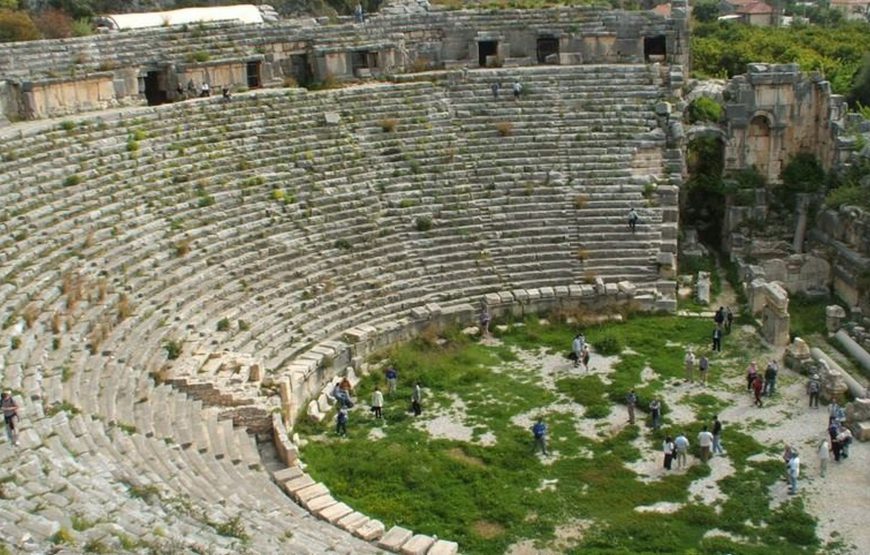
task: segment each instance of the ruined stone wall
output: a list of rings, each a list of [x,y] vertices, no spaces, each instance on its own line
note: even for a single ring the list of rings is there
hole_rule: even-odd
[[[840,158],[839,138],[843,128],[841,124],[846,108],[842,97],[831,93],[830,84],[818,76],[801,73],[796,64],[750,64],[747,73],[731,80],[726,89],[727,142],[725,148],[725,170],[739,170],[754,166],[772,183],[779,183],[781,170],[795,154],[802,151],[813,152],[826,169],[830,169]]]
[[[10,43],[0,46],[0,78],[8,84],[1,112],[9,119],[41,118],[131,104],[146,104],[148,87],[156,88],[159,101],[175,99],[175,84],[193,80],[197,85],[207,81],[215,91],[223,86],[250,87],[248,64],[256,65],[257,86],[279,86],[291,77],[298,81],[331,77],[342,79],[442,68],[480,66],[482,40],[498,44],[492,61],[498,65],[531,65],[539,63],[539,39],[557,40],[559,52],[545,61],[559,64],[641,63],[658,60],[684,69],[688,67],[687,29],[684,2],[676,2],[673,18],[667,19],[651,12],[622,12],[583,7],[531,10],[431,12],[417,16],[374,16],[363,26],[345,22],[337,24],[302,19],[255,25],[213,24],[159,28],[52,41]],[[649,38],[667,53],[651,55],[656,50],[645,43]]]
[[[866,314],[870,307],[870,301],[865,293],[862,298],[861,291],[867,289],[866,285],[867,277],[870,273],[870,215],[857,207],[843,206],[836,210],[828,209],[822,210],[816,220],[814,229],[810,233],[810,238],[826,246],[829,250],[833,268],[833,288],[836,294],[853,306],[860,306]]]

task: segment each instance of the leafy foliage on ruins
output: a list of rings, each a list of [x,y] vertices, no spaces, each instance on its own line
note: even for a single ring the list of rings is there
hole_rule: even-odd
[[[692,67],[697,78],[732,77],[745,72],[747,64],[756,62],[773,63],[797,63],[803,71],[818,71],[831,83],[834,93],[849,94],[866,52],[870,51],[870,24],[862,22],[846,22],[833,26],[800,25],[792,27],[760,27],[726,22],[696,23],[692,33]]]

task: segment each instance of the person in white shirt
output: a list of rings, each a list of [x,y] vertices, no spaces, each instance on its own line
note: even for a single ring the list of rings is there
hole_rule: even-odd
[[[375,418],[382,419],[382,409],[384,401],[383,394],[376,386],[372,394],[371,405],[371,409],[374,414]]]
[[[827,470],[828,462],[830,459],[830,449],[827,437],[824,437],[818,448],[818,455],[820,467],[820,476],[825,477]]]
[[[706,463],[710,456],[714,438],[712,433],[708,431],[707,426],[704,426],[702,430],[698,435],[698,439],[700,450],[700,454],[702,462]]]
[[[787,468],[789,485],[789,494],[794,496],[797,492],[797,481],[799,476],[800,462],[797,452],[793,452],[791,457],[787,464]]]

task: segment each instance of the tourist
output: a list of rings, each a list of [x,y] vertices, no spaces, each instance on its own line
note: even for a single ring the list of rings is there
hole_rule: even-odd
[[[539,449],[544,456],[548,456],[546,441],[547,425],[543,422],[543,418],[539,417],[536,423],[532,427],[532,431],[534,439],[534,448],[533,452],[535,452]]]
[[[840,406],[835,397],[831,403],[830,408],[829,406],[830,421],[833,421],[840,425],[842,425],[845,420],[845,414],[844,409]]]
[[[341,387],[341,383],[336,383],[333,389],[332,394],[333,396],[341,407],[351,408],[353,407],[353,403],[348,392]]]
[[[687,455],[690,444],[688,440],[682,432],[675,438],[674,442],[677,464],[677,468],[680,469],[687,465]]]
[[[187,84],[187,90],[188,96],[189,98],[193,98],[195,97],[197,93],[197,89],[195,84],[193,80],[191,79],[190,79]]]
[[[393,365],[389,365],[385,372],[385,376],[387,381],[388,387],[388,394],[391,395],[396,393],[397,385],[397,380],[398,376],[397,371]]]
[[[348,413],[348,409],[345,407],[341,407],[338,411],[336,418],[336,431],[337,435],[342,436],[346,436],[347,432]]]
[[[708,358],[704,355],[702,355],[699,360],[698,363],[699,374],[701,383],[705,386],[707,385],[708,372],[709,368],[709,362]]]
[[[811,376],[807,384],[806,389],[809,399],[809,408],[819,408],[819,399],[821,388],[821,383],[818,374],[814,373]]]
[[[746,377],[747,381],[747,391],[751,391],[752,389],[755,378],[757,375],[757,366],[755,361],[752,361],[749,365],[747,369]]]
[[[585,338],[581,332],[576,335],[572,341],[571,357],[574,362],[574,366],[577,367],[582,363],[583,357],[583,352],[585,345]]]
[[[494,100],[498,100],[499,91],[500,85],[497,81],[491,84],[491,89]]]
[[[200,98],[201,97],[209,97],[210,95],[210,87],[209,83],[205,82],[203,82],[201,86]]]
[[[820,476],[824,478],[826,475],[828,463],[830,459],[830,449],[828,439],[824,436],[818,448],[818,456],[819,460]]]
[[[796,495],[798,487],[797,482],[799,476],[800,460],[797,451],[792,452],[790,460],[787,463],[787,468],[789,484],[789,489],[788,493],[791,495]]]
[[[730,307],[727,306],[725,316],[725,331],[727,335],[731,333],[734,317],[734,315]]]
[[[712,431],[713,437],[713,444],[712,448],[713,454],[724,454],[721,444],[721,437],[723,426],[717,415],[713,419],[713,427]]]
[[[518,101],[522,93],[522,86],[520,82],[519,81],[515,81],[512,87],[514,99]]]
[[[344,376],[340,383],[340,387],[346,394],[350,398],[353,391],[353,387],[348,377]]]
[[[853,436],[851,430],[846,426],[840,425],[837,437],[837,441],[840,447],[840,459],[847,459],[849,456],[849,446],[851,445]]]
[[[757,407],[763,407],[762,397],[763,385],[763,381],[760,375],[756,374],[754,379],[752,383],[752,389],[754,393],[755,398],[754,403]]]
[[[0,409],[2,409],[6,430],[6,434],[9,441],[13,446],[19,446],[17,425],[19,418],[18,412],[19,407],[12,395],[11,391],[6,390],[0,396]]]
[[[652,424],[652,428],[655,430],[659,429],[660,425],[661,413],[661,402],[657,399],[653,399],[649,405],[649,411],[651,416]]]
[[[411,405],[412,411],[415,416],[419,416],[422,411],[422,390],[419,382],[416,382],[413,389],[411,401]]]
[[[584,343],[581,355],[582,361],[583,366],[585,371],[589,372],[590,350],[588,344]]]
[[[720,306],[714,315],[714,321],[719,329],[723,329],[726,320],[725,311],[723,306]]]
[[[775,392],[775,388],[778,371],[778,366],[775,360],[770,360],[770,361],[766,368],[764,376],[764,394],[772,397]]]
[[[226,85],[222,87],[222,97],[224,100],[228,100],[232,97],[231,96],[230,88]]]
[[[382,393],[377,386],[372,393],[371,405],[371,409],[374,414],[375,418],[382,419],[382,411],[384,400]]]
[[[836,421],[831,421],[828,428],[828,433],[830,440],[831,450],[833,454],[835,462],[839,462],[841,457],[841,445],[838,439],[839,435],[839,426]]]
[[[358,1],[354,9],[354,17],[356,22],[361,24],[365,22],[365,14],[362,5]]]
[[[179,100],[183,100],[185,99],[184,92],[184,88],[180,81],[177,83],[176,92],[176,99]]]
[[[698,435],[698,439],[700,450],[700,455],[702,462],[706,463],[710,457],[714,440],[713,434],[709,432],[707,426],[703,426],[702,430]]]
[[[628,224],[631,231],[633,234],[636,230],[636,227],[639,220],[639,216],[634,207],[630,207],[628,215]]]
[[[693,352],[690,347],[687,351],[684,358],[685,376],[685,382],[693,382],[694,374],[695,356]]]
[[[628,410],[629,424],[635,424],[635,409],[637,404],[638,398],[633,388],[626,396],[626,403]]]
[[[479,318],[480,332],[482,337],[489,337],[490,333],[489,327],[491,320],[491,315],[489,311],[487,305],[483,304]]]
[[[664,468],[667,470],[671,470],[672,462],[674,457],[675,449],[675,445],[671,437],[667,436],[663,442],[662,447],[664,455]]]
[[[721,352],[721,344],[722,340],[723,332],[721,328],[717,326],[714,329],[712,333],[712,352]]]

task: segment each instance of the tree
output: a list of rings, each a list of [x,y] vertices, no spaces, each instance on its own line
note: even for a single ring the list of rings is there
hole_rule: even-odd
[[[702,22],[704,23],[716,21],[721,14],[719,3],[715,0],[701,0],[694,5],[692,9],[692,15],[698,22]]]
[[[73,19],[67,13],[57,9],[52,8],[44,11],[37,15],[34,21],[36,26],[42,34],[44,38],[54,39],[59,38],[67,38],[72,36]]]
[[[28,14],[22,11],[0,10],[0,42],[6,42],[35,40],[40,38],[40,34],[34,23]]]
[[[853,106],[857,106],[859,103],[863,106],[870,106],[870,54],[866,54],[864,58],[861,66],[854,78],[848,99],[849,103]]]

